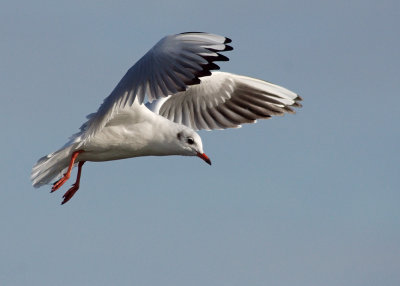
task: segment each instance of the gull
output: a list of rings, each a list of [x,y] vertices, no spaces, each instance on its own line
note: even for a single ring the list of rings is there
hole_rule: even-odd
[[[50,192],[58,190],[70,177],[72,168],[78,166],[76,181],[68,191],[64,194],[62,204],[68,202],[79,188],[82,168],[86,161],[98,162],[144,156],[163,156],[172,155],[197,156],[210,165],[211,161],[204,152],[201,138],[196,131],[232,128],[237,128],[246,123],[255,123],[257,119],[267,119],[274,115],[282,115],[286,113],[294,113],[293,107],[301,107],[301,98],[295,93],[283,87],[261,80],[231,73],[215,71],[220,69],[215,62],[229,59],[220,53],[232,50],[230,38],[214,34],[199,32],[188,32],[164,37],[130,68],[108,97],[103,102],[96,112],[88,115],[87,120],[62,148],[38,160],[32,169],[31,178],[33,186],[37,188],[54,181]]]

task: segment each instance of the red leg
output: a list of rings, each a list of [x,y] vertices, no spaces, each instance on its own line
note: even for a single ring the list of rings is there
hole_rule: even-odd
[[[61,204],[64,204],[70,200],[79,188],[80,182],[81,173],[83,164],[85,163],[85,161],[81,161],[78,165],[78,170],[77,177],[75,182],[69,190],[65,193],[63,197],[64,199]]]
[[[53,184],[53,186],[51,190],[51,192],[53,192],[60,188],[70,177],[70,174],[73,166],[78,155],[84,151],[82,150],[78,150],[80,151],[76,151],[72,154],[68,169],[66,173],[65,173],[63,177]]]

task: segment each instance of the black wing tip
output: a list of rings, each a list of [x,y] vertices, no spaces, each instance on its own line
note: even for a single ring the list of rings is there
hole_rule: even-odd
[[[199,78],[197,76],[193,78],[187,82],[185,83],[188,85],[195,85],[200,83],[201,82]]]
[[[229,61],[229,58],[224,55],[222,55],[218,53],[217,52],[218,55],[216,59],[214,60],[217,61]]]
[[[195,73],[195,77],[185,82],[185,84],[190,85],[195,85],[200,83],[201,82],[200,78],[203,77],[209,76],[212,74],[211,71],[212,70],[219,70],[220,68],[218,65],[212,62],[207,63],[209,64],[202,65],[203,70],[198,71]]]
[[[295,103],[290,106],[292,107],[301,108],[302,106],[302,104],[298,102],[295,102]]]
[[[209,76],[211,75],[211,71],[208,69],[204,69],[196,73],[196,77],[201,78],[199,77]]]
[[[207,60],[208,63],[218,61],[229,61],[229,58],[224,55],[217,53],[217,56],[201,56],[206,60]]]
[[[229,45],[225,45],[225,49],[222,51],[231,51],[235,49],[233,47]]]
[[[220,54],[220,52],[229,51],[233,50],[233,47],[227,44],[233,42],[230,38],[222,36],[224,41],[219,41],[219,44],[224,44],[223,48],[217,49],[210,48],[204,47],[209,51],[217,54],[217,56],[212,56],[202,55],[201,57],[205,59],[207,63],[201,65],[202,69],[193,73],[194,77],[184,82],[187,85],[195,85],[200,83],[201,81],[199,78],[211,75],[211,70],[218,70],[221,68],[213,62],[220,61],[229,61],[229,58],[227,56]],[[179,35],[192,34],[210,34],[212,33],[194,31],[192,32],[187,32],[179,33]],[[217,34],[212,34],[215,35]],[[221,35],[216,35],[219,36]]]
[[[218,35],[216,34],[206,32],[194,31],[190,31],[192,32],[183,32],[178,34],[178,35],[193,34],[209,34]],[[232,42],[232,39],[228,37],[223,36],[221,37],[224,37],[224,40],[223,44],[228,44]],[[226,45],[226,49],[225,47],[224,51],[229,51],[234,49],[231,46],[227,45]],[[217,36],[221,36],[222,35],[219,35]]]
[[[303,101],[303,98],[298,95],[297,96],[295,99],[295,101]]]
[[[204,66],[205,69],[212,70],[219,70],[220,68],[218,65],[212,62]]]

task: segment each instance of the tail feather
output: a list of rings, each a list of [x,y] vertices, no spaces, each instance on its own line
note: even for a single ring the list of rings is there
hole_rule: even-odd
[[[32,184],[36,189],[46,184],[48,184],[52,181],[57,179],[62,176],[63,172],[68,166],[72,152],[76,149],[75,143],[74,145],[67,146],[55,152],[41,158],[38,161],[34,166],[31,173],[31,178]]]

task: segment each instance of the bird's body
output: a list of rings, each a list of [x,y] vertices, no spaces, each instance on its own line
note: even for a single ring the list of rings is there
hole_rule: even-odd
[[[150,111],[145,105],[140,105],[136,100],[131,107],[122,109],[102,130],[94,135],[84,148],[85,152],[80,155],[77,159],[87,161],[105,161],[152,155],[156,156],[171,155],[179,155],[178,150],[174,150],[175,145],[170,143],[175,140],[177,131],[188,127],[182,126]]]
[[[162,156],[173,155],[196,156],[211,164],[210,159],[204,154],[201,138],[195,131],[202,129],[210,130],[240,127],[244,123],[253,123],[258,119],[263,119],[293,111],[290,107],[299,107],[301,98],[294,93],[284,88],[258,79],[222,72],[211,73],[210,70],[219,68],[213,61],[229,60],[217,52],[232,50],[227,44],[230,40],[221,36],[204,33],[185,33],[165,37],[129,70],[111,94],[104,101],[97,112],[89,115],[87,122],[82,125],[80,132],[73,135],[68,143],[59,150],[40,159],[33,168],[31,178],[35,187],[39,187],[63,175],[60,179],[53,184],[52,191],[58,190],[69,178],[71,170],[78,163],[78,174],[76,182],[65,194],[63,203],[67,202],[78,189],[83,164],[87,161],[108,161],[143,156]],[[149,101],[144,104],[145,96]],[[67,168],[66,174],[61,173]]]

